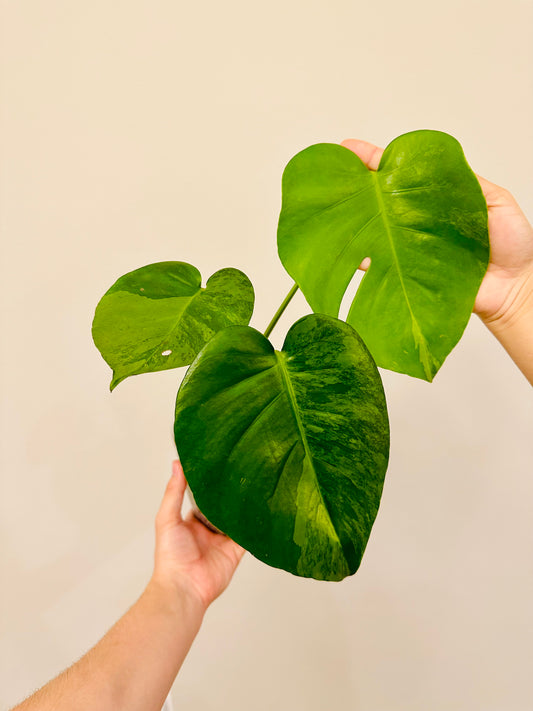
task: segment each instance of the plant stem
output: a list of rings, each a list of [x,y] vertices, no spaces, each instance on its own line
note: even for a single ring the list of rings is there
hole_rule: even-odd
[[[297,284],[295,283],[276,312],[271,321],[264,332],[264,335],[267,339],[268,337],[286,308],[293,297],[299,288]]]

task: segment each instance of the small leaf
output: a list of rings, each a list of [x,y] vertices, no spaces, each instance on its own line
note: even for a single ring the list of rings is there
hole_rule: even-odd
[[[214,274],[202,289],[200,272],[192,265],[182,262],[161,262],[143,267],[123,276],[107,291],[97,306],[92,328],[93,339],[103,357],[113,370],[111,390],[127,376],[179,367],[190,364],[201,349],[217,331],[231,325],[247,325],[252,315],[254,299],[253,287],[245,274],[234,268],[222,269]]]
[[[460,338],[469,320],[476,295],[488,264],[489,252],[486,203],[477,179],[467,163],[459,143],[449,135],[435,131],[416,131],[399,137],[386,148],[377,171],[370,171],[352,151],[335,144],[316,144],[297,154],[288,164],[283,174],[283,199],[278,231],[278,250],[283,265],[299,286],[314,311],[337,316],[343,296],[356,270],[364,258],[370,257],[371,264],[358,289],[347,319],[362,337],[379,366],[431,381],[448,354]]]
[[[264,562],[302,576],[337,581],[357,571],[377,512],[388,460],[389,430],[385,398],[379,373],[365,345],[351,326],[325,315],[307,315],[292,326],[279,353],[262,334],[249,327],[231,327],[219,332],[205,347],[189,369],[179,390],[176,405],[175,438],[183,468],[200,510],[215,525]]]

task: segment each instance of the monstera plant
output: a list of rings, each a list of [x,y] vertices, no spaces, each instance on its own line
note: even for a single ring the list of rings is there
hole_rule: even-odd
[[[111,389],[128,376],[191,364],[177,393],[174,434],[179,456],[197,504],[209,521],[266,563],[298,575],[325,580],[340,580],[358,570],[379,506],[389,455],[389,427],[384,391],[377,366],[431,381],[465,329],[489,258],[486,204],[480,187],[457,141],[445,133],[424,130],[401,135],[386,148],[377,171],[370,171],[352,151],[335,144],[315,144],[297,154],[284,169],[277,246],[281,262],[295,283],[263,334],[249,326],[255,296],[250,281],[241,271],[226,267],[209,278],[204,288],[197,268],[181,261],[151,264],[124,275],[106,292],[97,306],[93,324],[93,340],[113,372]],[[267,338],[298,288],[313,311],[292,325],[279,352]],[[371,260],[354,299],[345,322],[337,318],[345,291],[364,258]]]

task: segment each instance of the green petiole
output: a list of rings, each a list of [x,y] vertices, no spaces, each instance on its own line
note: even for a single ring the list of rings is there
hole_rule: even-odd
[[[280,318],[286,308],[293,297],[298,290],[299,286],[295,283],[276,312],[271,321],[264,332],[264,335],[267,339]]]

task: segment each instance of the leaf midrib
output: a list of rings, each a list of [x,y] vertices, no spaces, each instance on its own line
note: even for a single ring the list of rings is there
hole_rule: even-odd
[[[314,464],[314,458],[309,447],[303,423],[300,416],[299,409],[295,393],[285,361],[287,355],[283,352],[275,351],[276,356],[280,371],[283,385],[288,396],[289,403],[293,412],[304,449],[305,455],[309,458],[316,484],[322,503],[330,521],[332,529],[342,551],[344,551],[342,543],[339,537],[331,516],[329,509],[324,499]]]
[[[275,351],[276,356],[280,370],[282,381],[288,396],[289,402],[294,414],[301,439],[303,443],[305,452],[312,462],[313,458],[307,441],[307,437],[304,428],[300,415],[295,393],[285,362],[286,355],[283,352]]]
[[[379,213],[381,216],[389,242],[391,251],[396,268],[407,305],[413,321],[417,321],[413,313],[405,285],[402,274],[398,257],[395,246],[389,221],[387,215],[381,189],[378,178],[377,171],[373,171],[372,174],[375,184],[375,188],[379,209]]]
[[[403,277],[393,237],[391,228],[387,214],[379,181],[378,171],[371,171],[374,180],[376,196],[378,201],[379,211],[389,242],[391,252],[401,286],[411,318],[414,339],[419,348],[419,358],[427,377],[431,380],[431,370],[428,363],[427,356],[423,358],[422,349],[422,343],[427,351],[427,342],[413,311]],[[415,332],[417,332],[420,342],[417,343],[417,339]]]

